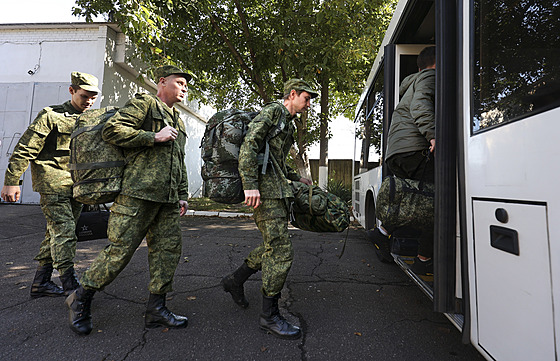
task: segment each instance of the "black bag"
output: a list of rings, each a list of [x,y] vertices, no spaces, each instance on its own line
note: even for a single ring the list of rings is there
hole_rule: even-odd
[[[99,239],[104,239],[108,237],[107,235],[108,221],[110,213],[107,207],[103,204],[102,206],[99,205],[87,207],[81,214],[78,220],[76,228],[76,234],[78,238],[78,242],[83,241]]]

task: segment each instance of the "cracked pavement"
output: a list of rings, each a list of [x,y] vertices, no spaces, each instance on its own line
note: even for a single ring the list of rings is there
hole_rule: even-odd
[[[39,206],[0,204],[1,229],[0,284],[2,300],[0,304],[0,359],[9,360],[355,360],[484,360],[473,347],[461,344],[461,335],[444,316],[431,311],[431,302],[395,265],[382,263],[376,258],[373,247],[365,238],[363,230],[354,227],[349,231],[345,253],[338,259],[347,233],[312,233],[290,228],[295,254],[295,260],[280,300],[281,311],[288,320],[300,326],[304,335],[297,341],[277,339],[260,331],[257,323],[261,305],[260,286],[260,273],[253,275],[244,286],[250,304],[248,309],[240,309],[220,287],[220,279],[238,267],[252,248],[262,240],[252,218],[182,217],[183,252],[175,277],[174,292],[168,294],[167,306],[174,312],[189,317],[189,327],[178,330],[157,329],[147,330],[143,328],[143,314],[148,296],[147,285],[149,278],[146,243],[141,245],[130,263],[113,283],[95,295],[92,306],[94,328],[90,336],[78,337],[68,327],[64,298],[30,298],[29,291],[37,263],[33,260],[44,234],[45,221]],[[100,250],[107,244],[107,240],[95,240],[77,243],[76,269],[80,276]]]

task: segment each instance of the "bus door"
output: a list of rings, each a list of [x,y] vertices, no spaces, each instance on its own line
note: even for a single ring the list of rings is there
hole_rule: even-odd
[[[471,342],[497,360],[558,360],[558,342],[554,327],[559,324],[558,310],[554,314],[554,299],[559,299],[560,251],[560,191],[558,187],[560,168],[557,164],[560,153],[560,100],[560,45],[558,17],[544,15],[555,12],[552,2],[535,3],[529,12],[519,2],[503,0],[475,1],[472,27],[476,41],[467,44],[465,54],[471,54],[470,67],[465,66],[463,103],[473,105],[463,107],[465,143],[464,141],[466,203],[472,324]],[[543,25],[535,29],[532,21]]]
[[[384,49],[385,80],[384,95],[385,100],[384,104],[384,108],[382,154],[386,154],[387,142],[387,137],[391,122],[392,115],[400,100],[399,91],[400,84],[408,76],[419,71],[417,64],[417,56],[423,49],[434,44],[389,44]],[[405,236],[401,235],[393,235],[393,249],[397,249],[401,250],[400,257],[395,258],[396,263],[412,278],[426,295],[433,299],[433,276],[419,276],[415,274],[409,269],[409,265],[413,258],[417,253],[417,244],[415,240],[411,239],[409,234]],[[383,164],[383,176],[389,175],[389,171],[384,161]]]
[[[418,54],[426,47],[431,44],[424,45],[418,44],[387,44],[384,49],[384,63],[385,69],[384,78],[385,76],[384,85],[384,110],[382,148],[382,153],[384,156],[387,145],[387,137],[391,118],[394,110],[398,104],[399,100],[399,88],[402,81],[409,75],[418,72],[416,61]],[[388,173],[383,161],[383,176]]]

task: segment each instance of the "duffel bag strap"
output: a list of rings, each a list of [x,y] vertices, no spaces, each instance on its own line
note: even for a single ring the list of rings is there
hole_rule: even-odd
[[[313,215],[312,206],[312,185],[308,185],[309,189],[309,194],[308,198],[309,204],[309,210],[311,215]]]

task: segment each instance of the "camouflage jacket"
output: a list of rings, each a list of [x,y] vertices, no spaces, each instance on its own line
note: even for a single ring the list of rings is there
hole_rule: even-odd
[[[68,169],[70,146],[70,136],[74,127],[75,120],[80,113],[68,101],[62,104],[48,107],[41,110],[33,122],[24,133],[15,147],[5,174],[4,185],[13,186],[20,184],[20,178],[31,162],[31,170],[33,190],[40,193],[60,194],[71,196],[71,187],[73,183]]]
[[[405,78],[401,84],[399,90],[400,100],[392,116],[392,120],[388,135],[387,143],[386,160],[394,155],[409,152],[427,150],[430,145],[429,140],[435,138],[435,69],[424,69]]]
[[[240,149],[239,158],[239,170],[245,190],[259,189],[262,198],[288,198],[293,196],[287,180],[297,180],[301,178],[285,163],[290,149],[294,142],[294,127],[291,115],[284,105],[276,102],[267,104],[253,121],[249,124],[249,128]],[[258,155],[267,135],[277,125],[281,126],[282,130],[280,134],[274,137],[269,141],[271,162],[273,166],[269,166],[265,175],[261,174],[261,168],[258,161]],[[280,122],[281,117],[285,120]]]
[[[186,140],[187,136],[184,123],[179,116],[179,111],[169,107],[154,95],[138,93],[132,98],[112,117],[108,120],[102,131],[103,139],[112,144],[122,147],[128,162],[124,171],[122,189],[121,193],[128,196],[145,200],[164,203],[174,203],[180,200],[188,200],[188,185],[186,165],[184,161]],[[169,124],[179,131],[176,140],[163,143],[155,143],[155,134]]]

